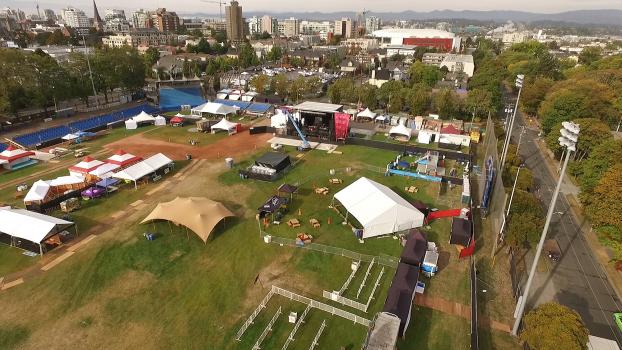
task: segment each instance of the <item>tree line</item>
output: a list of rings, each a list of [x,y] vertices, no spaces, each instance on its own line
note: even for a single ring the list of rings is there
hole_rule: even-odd
[[[252,78],[249,84],[257,93],[262,94],[271,93],[277,95],[283,99],[295,103],[299,102],[304,97],[308,95],[318,94],[322,92],[322,83],[318,77],[311,77],[307,78],[300,76],[290,81],[285,74],[281,73],[272,77],[262,74],[256,76]]]

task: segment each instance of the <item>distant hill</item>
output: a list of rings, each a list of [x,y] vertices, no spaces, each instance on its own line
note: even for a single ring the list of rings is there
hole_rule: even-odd
[[[428,12],[405,11],[401,12],[391,12],[371,13],[367,15],[375,15],[385,20],[394,20],[398,19],[409,20],[454,19],[461,19],[481,21],[486,21],[505,22],[509,20],[523,22],[546,21],[564,22],[587,25],[618,25],[622,24],[622,10],[605,9],[603,10],[581,10],[564,12],[552,14],[547,14],[517,11],[471,11],[439,10]],[[245,11],[243,15],[247,18],[254,16],[261,16],[267,14],[281,18],[295,17],[301,19],[332,20],[343,17],[350,17],[354,18],[356,12],[333,12],[329,13],[319,12],[288,12],[272,13],[253,11]],[[218,14],[196,13],[184,13],[185,15],[218,17]]]

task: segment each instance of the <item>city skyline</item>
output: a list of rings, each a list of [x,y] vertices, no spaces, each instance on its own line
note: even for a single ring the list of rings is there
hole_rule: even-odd
[[[577,10],[591,10],[614,9],[622,10],[622,2],[610,0],[597,0],[593,1],[577,0],[557,0],[546,2],[539,2],[530,0],[522,2],[518,7],[515,2],[509,1],[480,0],[467,6],[456,0],[445,1],[442,6],[435,6],[434,4],[413,6],[411,2],[404,0],[394,0],[388,3],[379,4],[368,0],[361,1],[351,0],[343,1],[337,6],[332,2],[297,3],[293,5],[289,2],[281,0],[275,0],[271,2],[272,11],[265,11],[265,1],[255,0],[246,0],[240,3],[245,12],[256,12],[270,14],[277,16],[281,13],[288,12],[315,12],[326,13],[348,11],[356,12],[366,10],[378,13],[392,13],[405,11],[426,12],[448,10],[460,11],[464,10],[475,11],[518,11],[538,13],[558,13]],[[182,14],[209,14],[217,16],[219,12],[218,5],[202,2],[198,0],[165,1],[161,0],[156,1],[140,0],[134,1],[132,7],[128,7],[126,2],[119,0],[110,0],[108,1],[99,1],[97,5],[103,9],[116,8],[132,12],[141,8],[155,8],[164,7]],[[73,0],[69,2],[59,1],[42,1],[36,2],[17,0],[7,0],[3,7],[19,8],[28,14],[36,13],[36,4],[42,9],[47,7],[56,11],[71,6],[84,10],[88,16],[92,16],[92,0]],[[328,9],[324,4],[333,6]]]

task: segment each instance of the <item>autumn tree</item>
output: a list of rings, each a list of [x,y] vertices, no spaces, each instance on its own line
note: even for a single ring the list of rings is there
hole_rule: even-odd
[[[581,188],[581,192],[580,197],[584,205],[591,202],[594,187],[596,186],[605,172],[611,167],[622,162],[622,140],[608,139],[594,147],[588,158],[581,162],[577,167],[573,174],[578,177]]]
[[[534,79],[529,79],[526,81],[522,91],[520,102],[521,110],[529,115],[533,116],[537,114],[540,105],[554,83],[555,82],[551,79],[543,77],[538,77]]]
[[[526,314],[524,318],[524,328],[519,337],[523,341],[527,343],[532,350],[580,350],[587,349],[588,337],[589,333],[579,314],[573,310],[557,303],[552,302],[543,304]]]
[[[433,109],[444,119],[450,119],[456,117],[460,109],[461,102],[460,98],[454,90],[445,88],[440,90],[434,95],[432,105],[433,103]]]
[[[277,75],[271,79],[270,87],[272,91],[273,91],[278,95],[284,98],[288,95],[289,83],[289,82],[285,74],[279,74]]]
[[[410,109],[411,114],[416,115],[423,115],[430,107],[432,100],[432,89],[424,84],[415,84],[410,91],[408,97],[408,102]]]
[[[538,242],[544,225],[544,221],[542,217],[529,212],[518,215],[512,215],[509,220],[505,238],[505,242],[512,248],[520,248],[526,245],[532,246]]]
[[[270,79],[267,75],[263,74],[259,74],[251,79],[250,84],[250,85],[256,92],[260,94],[264,94],[266,88],[269,84]]]
[[[586,211],[590,218],[594,226],[614,226],[622,229],[622,190],[622,164],[618,163],[605,172],[597,185],[593,188],[593,196],[594,200],[586,207]]]
[[[580,126],[581,130],[574,155],[574,160],[580,161],[589,155],[596,146],[612,138],[608,125],[595,118],[581,118],[572,120]],[[558,122],[552,129],[546,138],[546,143],[550,150],[557,154],[561,154],[562,149],[558,140],[562,126],[561,122]]]

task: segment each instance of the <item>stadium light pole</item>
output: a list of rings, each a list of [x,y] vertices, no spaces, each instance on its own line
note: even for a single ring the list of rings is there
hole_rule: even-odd
[[[96,103],[96,106],[99,108],[100,107],[97,93],[95,87],[89,57],[89,51],[87,46],[85,37],[84,33],[81,33],[82,36],[85,49],[85,55],[87,62],[92,87]]]
[[[522,75],[517,75],[515,82],[515,86],[519,87],[519,91],[511,120],[506,134],[506,138],[504,144],[500,166],[500,174],[504,173],[503,172],[503,168],[505,163],[511,137],[513,127],[518,109],[520,98],[522,91],[524,79],[524,75],[520,74]]]
[[[563,179],[570,157],[570,153],[576,150],[576,146],[580,130],[579,125],[571,122],[563,122],[559,142],[561,146],[566,148],[566,153],[561,173],[550,203],[544,227],[540,237],[536,252],[530,271],[523,295],[519,299],[517,306],[517,310],[515,314],[516,318],[512,331],[512,335],[517,336],[533,280],[538,262],[541,254],[546,236],[552,217],[555,212],[555,207],[557,199]]]

